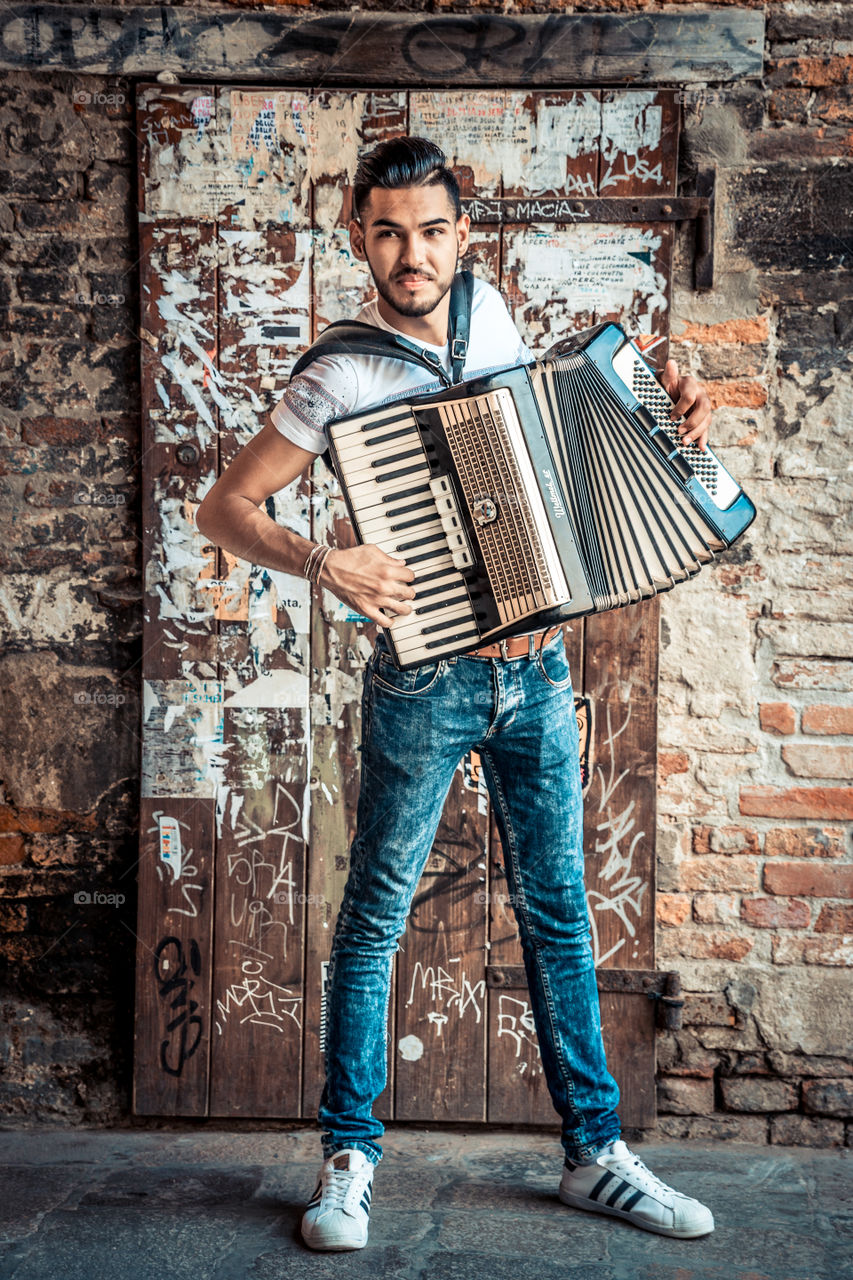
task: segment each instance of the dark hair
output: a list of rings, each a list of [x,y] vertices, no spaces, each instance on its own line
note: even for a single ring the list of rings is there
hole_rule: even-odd
[[[445,154],[436,144],[422,137],[400,136],[380,143],[359,159],[353,186],[353,198],[354,216],[359,217],[371,190],[376,187],[392,189],[423,185],[442,184],[445,188],[458,220],[462,212],[458,183],[454,174],[447,166]]]

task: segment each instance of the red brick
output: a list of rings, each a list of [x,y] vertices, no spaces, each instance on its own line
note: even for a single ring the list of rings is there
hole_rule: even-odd
[[[714,1097],[714,1085],[712,1079],[662,1078],[658,1083],[657,1089],[658,1109],[661,1113],[707,1115],[715,1110]]]
[[[795,732],[796,726],[796,713],[791,704],[783,702],[761,703],[759,709],[759,715],[760,727],[765,731],[780,734],[791,734]]]
[[[683,1013],[684,1026],[736,1026],[736,1013],[723,994],[719,993],[700,994],[693,993],[686,995]]]
[[[754,830],[741,827],[722,827],[702,826],[693,829],[693,852],[702,854],[713,853],[731,854],[738,853],[758,854],[760,850],[758,834]]]
[[[799,1100],[799,1094],[796,1086],[784,1081],[758,1077],[741,1076],[729,1078],[724,1078],[721,1082],[721,1089],[725,1107],[732,1111],[761,1112],[788,1111],[796,1110]]]
[[[853,777],[853,747],[810,743],[784,744],[781,754],[790,772],[800,777],[846,779]]]
[[[823,904],[818,919],[815,925],[815,933],[832,933],[853,936],[853,906],[830,904]]]
[[[700,923],[731,923],[739,917],[737,894],[695,893],[693,897],[693,919]]]
[[[771,1118],[770,1139],[772,1143],[783,1145],[801,1145],[819,1147],[842,1147],[844,1142],[844,1126],[841,1120],[819,1119],[797,1114],[782,1114]]]
[[[772,958],[776,964],[810,964],[830,966],[848,967],[853,964],[853,939],[829,935],[818,937],[804,937],[800,935],[783,935],[772,938]]]
[[[753,939],[735,935],[724,930],[708,931],[686,927],[680,929],[668,931],[662,936],[660,950],[662,955],[679,956],[695,959],[720,959],[732,961],[742,960],[753,948]]]
[[[766,404],[768,396],[766,387],[758,383],[741,380],[730,380],[728,381],[710,381],[705,384],[711,401],[712,408],[729,407],[738,407],[759,408]]]
[[[767,342],[769,335],[769,325],[767,317],[752,317],[750,318],[739,318],[711,324],[686,323],[684,329],[671,339],[673,343],[694,343],[704,345],[727,344],[746,344]]]
[[[0,835],[0,865],[15,865],[23,862],[26,855],[26,848],[24,838],[20,834]]]
[[[670,775],[687,773],[689,766],[689,759],[684,752],[659,752],[658,757],[658,780],[663,783]]]
[[[771,928],[804,928],[809,925],[811,916],[810,904],[796,899],[785,900],[778,898],[755,898],[743,900],[741,907],[741,916],[745,922],[756,927]]]
[[[678,867],[679,885],[684,890],[702,892],[729,892],[734,891],[751,892],[759,888],[758,870],[759,862],[758,858],[715,856],[701,856],[684,859]]]
[[[818,659],[807,659],[789,658],[775,661],[771,670],[771,679],[776,686],[785,689],[791,688],[814,689],[837,691],[853,691],[853,663]]]
[[[741,789],[739,806],[740,812],[745,815],[784,818],[819,818],[837,820],[853,820],[853,787],[802,787],[782,788],[762,786]]]
[[[664,925],[681,925],[690,916],[691,902],[690,896],[686,894],[663,894],[659,893],[656,897],[656,919]]]
[[[0,933],[23,932],[27,930],[28,919],[26,903],[0,903]]]
[[[764,851],[766,856],[797,857],[823,857],[834,858],[843,857],[845,850],[845,832],[839,828],[798,827],[800,828],[774,828],[766,833]]]
[[[769,893],[824,898],[853,898],[853,864],[827,866],[815,863],[774,862],[764,865],[764,887]]]
[[[833,85],[845,85],[853,82],[853,57],[838,55],[829,57],[809,56],[776,59],[770,82],[776,85],[807,86],[819,87]]]
[[[841,1116],[847,1118],[853,1116],[853,1082],[849,1079],[831,1079],[804,1081],[803,1088],[804,1109],[808,1112],[819,1114]]]
[[[802,713],[801,724],[803,732],[816,734],[853,735],[853,706],[835,706],[827,704],[816,704],[805,708]]]

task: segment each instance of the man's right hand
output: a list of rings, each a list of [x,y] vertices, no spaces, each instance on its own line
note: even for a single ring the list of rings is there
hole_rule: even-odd
[[[416,597],[412,585],[415,575],[402,559],[390,555],[373,545],[367,544],[344,549],[333,549],[326,557],[320,577],[320,583],[356,612],[385,627],[392,626],[394,615],[411,614],[412,606],[406,602]]]

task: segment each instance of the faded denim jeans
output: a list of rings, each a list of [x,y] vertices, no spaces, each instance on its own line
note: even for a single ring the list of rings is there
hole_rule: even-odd
[[[432,662],[404,672],[396,668],[381,635],[366,668],[362,705],[361,784],[348,878],[334,933],[327,979],[325,1082],[318,1112],[324,1159],[342,1147],[359,1147],[376,1164],[382,1159],[383,1123],[372,1116],[372,1106],[387,1084],[387,1027],[392,961],[433,842],[455,769],[473,747],[480,755],[501,838],[509,890],[519,929],[532,1010],[546,1082],[561,1123],[561,1143],[569,1159],[585,1159],[620,1136],[618,1085],[607,1069],[584,888],[583,826],[578,733],[571,678],[560,631],[537,656],[506,659],[459,657]]]

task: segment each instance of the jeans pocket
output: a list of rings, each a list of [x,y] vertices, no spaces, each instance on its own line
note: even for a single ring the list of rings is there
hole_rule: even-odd
[[[537,647],[536,666],[537,674],[541,680],[556,690],[562,691],[571,687],[572,677],[562,634],[560,634],[539,652]]]
[[[446,666],[445,660],[438,660],[405,670],[400,670],[387,652],[380,651],[373,666],[372,675],[374,686],[380,690],[408,697],[417,697],[429,693],[437,686]]]

